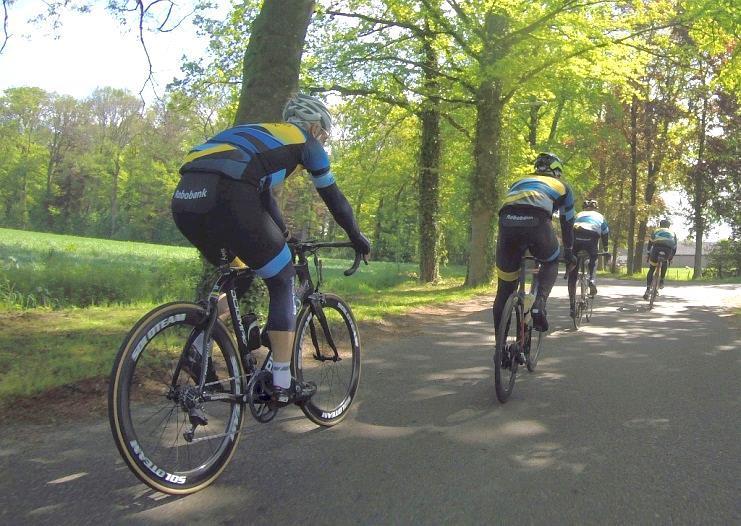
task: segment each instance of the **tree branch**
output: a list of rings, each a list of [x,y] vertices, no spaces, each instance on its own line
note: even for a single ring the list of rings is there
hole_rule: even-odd
[[[453,38],[469,56],[479,61],[479,54],[474,51],[463,36],[457,33],[447,19],[436,9],[430,4],[429,0],[421,0],[422,2],[435,19],[437,23],[445,28],[445,33]],[[480,34],[475,28],[474,33]]]
[[[450,123],[452,127],[462,133],[465,137],[471,141],[475,140],[469,131],[469,130],[460,124],[448,113],[441,113],[442,117]]]
[[[612,39],[592,45],[565,55],[560,55],[526,72],[515,82],[515,86],[502,97],[504,101],[509,100],[517,91],[520,85],[533,78],[534,76],[555,64],[562,63],[594,50],[606,47],[610,45],[622,44],[626,41],[637,36],[648,33],[675,26],[681,23],[680,21],[674,21],[669,23],[658,26],[652,26],[639,30],[620,38]]]
[[[8,0],[3,0],[3,38],[2,45],[0,45],[0,55],[6,46],[9,39],[8,30]]]

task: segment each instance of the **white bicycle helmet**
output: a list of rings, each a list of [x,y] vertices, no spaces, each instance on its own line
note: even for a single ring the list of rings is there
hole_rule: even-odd
[[[316,97],[299,93],[287,101],[283,111],[283,119],[284,121],[300,125],[306,123],[318,123],[328,134],[331,133],[332,123],[332,118],[328,108],[323,101]]]

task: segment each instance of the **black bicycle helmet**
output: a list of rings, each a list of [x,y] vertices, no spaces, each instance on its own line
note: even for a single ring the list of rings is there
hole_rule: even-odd
[[[671,223],[669,219],[664,219],[660,220],[659,226],[663,228],[667,228],[671,226]]]
[[[563,166],[561,161],[555,154],[547,152],[540,152],[534,162],[534,166],[535,172],[539,174],[548,175],[560,178],[562,176]]]
[[[598,205],[597,201],[592,199],[588,199],[583,201],[583,209],[596,209]]]

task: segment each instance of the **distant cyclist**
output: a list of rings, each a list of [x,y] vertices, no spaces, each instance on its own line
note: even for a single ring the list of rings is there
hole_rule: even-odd
[[[658,258],[660,253],[666,254],[666,260],[661,264],[659,288],[664,288],[664,280],[669,264],[672,260],[677,250],[677,237],[669,228],[672,224],[667,218],[660,221],[659,228],[653,232],[648,242],[647,253],[648,251],[647,260],[650,266],[647,277],[646,290],[642,299],[649,300],[650,289],[654,273],[658,264]]]
[[[290,370],[291,349],[295,331],[294,278],[295,274],[290,250],[286,242],[289,234],[271,190],[292,174],[308,170],[315,187],[336,221],[346,232],[358,252],[369,254],[370,244],[357,225],[351,206],[335,182],[323,144],[331,134],[332,120],[329,110],[320,99],[302,93],[288,100],[283,111],[283,119],[288,122],[243,124],[224,131],[189,151],[180,170],[181,179],[172,199],[172,211],[176,225],[187,239],[215,266],[220,262],[221,250],[225,249],[251,267],[265,281],[270,297],[267,328],[273,354],[273,399],[280,403],[300,402],[309,398],[317,388],[311,383],[292,385]],[[226,311],[226,301],[219,301],[219,312]]]
[[[573,253],[575,254],[582,250],[586,251],[589,255],[589,289],[592,296],[597,295],[597,290],[595,278],[595,271],[598,249],[598,245],[601,239],[602,250],[606,251],[608,246],[609,228],[606,220],[602,214],[597,211],[597,200],[584,200],[583,205],[583,211],[577,214],[574,223],[574,240]],[[575,266],[569,274],[568,285],[570,304],[570,313],[573,318],[575,311],[575,295],[578,270]]]
[[[572,191],[567,183],[561,180],[563,165],[559,158],[551,153],[540,153],[534,163],[534,173],[514,183],[509,189],[499,212],[499,234],[496,251],[496,261],[498,280],[497,292],[493,308],[495,332],[498,332],[504,304],[517,286],[521,260],[527,249],[541,264],[539,275],[539,287],[537,296],[531,310],[534,328],[539,331],[547,331],[549,327],[546,314],[546,302],[558,274],[558,260],[561,250],[551,223],[553,214],[559,210],[565,258],[568,262],[573,262],[572,248],[573,242],[574,200]]]

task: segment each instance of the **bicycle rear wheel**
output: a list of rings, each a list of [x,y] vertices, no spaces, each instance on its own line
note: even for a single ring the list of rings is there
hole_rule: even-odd
[[[311,381],[317,385],[317,391],[301,408],[305,415],[316,424],[324,426],[332,426],[340,422],[345,418],[357,392],[360,378],[361,366],[359,331],[349,306],[338,296],[325,293],[322,308],[329,332],[329,336],[325,331],[318,317],[307,303],[298,315],[296,335],[294,343],[292,365],[295,378],[304,382]],[[330,336],[337,353],[330,344]]]
[[[514,386],[518,365],[517,356],[524,343],[520,330],[523,324],[522,306],[518,294],[514,293],[510,296],[505,304],[499,326],[499,336],[496,341],[494,357],[495,389],[497,398],[501,403],[505,403],[511,394]]]
[[[590,322],[592,317],[593,310],[593,306],[594,298],[590,295],[586,295],[585,299],[584,318],[586,322]]]
[[[206,399],[198,394],[196,360],[186,364],[186,358],[193,358],[192,343],[200,334],[206,311],[198,305],[187,303],[171,303],[156,308],[143,317],[126,336],[114,361],[109,390],[109,421],[116,446],[127,465],[140,480],[156,490],[171,494],[188,494],[202,489],[214,481],[227,465],[236,447],[243,418],[243,406],[238,402],[243,392],[241,364],[225,326],[217,321],[212,332],[211,355],[207,372]],[[187,407],[195,407],[204,420],[193,431]],[[194,434],[185,438],[190,430]]]

